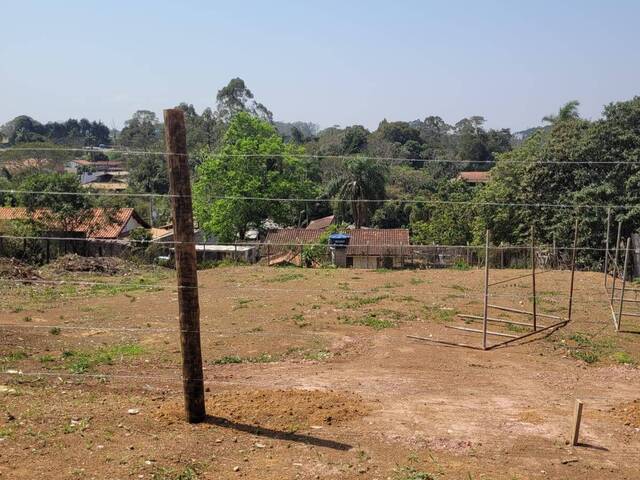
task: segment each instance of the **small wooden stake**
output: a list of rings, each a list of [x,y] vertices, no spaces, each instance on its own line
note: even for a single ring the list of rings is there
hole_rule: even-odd
[[[572,251],[571,272],[570,290],[569,297],[569,304],[567,318],[570,322],[572,314],[573,297],[574,285],[575,274],[576,256],[576,252],[578,236],[578,229],[579,221],[580,220],[576,219],[575,224],[574,235],[574,239]]]
[[[536,263],[535,240],[535,231],[533,225],[531,228],[531,252],[532,274],[532,300],[533,326],[533,330],[536,331],[537,329],[537,315],[536,280]]]
[[[571,440],[571,446],[577,446],[578,444],[581,420],[582,416],[583,408],[583,401],[576,399],[574,410],[574,419],[573,430]]]
[[[200,327],[196,253],[189,168],[187,158],[186,131],[184,113],[179,109],[164,110],[165,136],[168,155],[167,160],[172,201],[177,277],[180,332],[183,369],[183,385],[186,416],[189,423],[203,422],[205,415],[204,384],[201,352]]]
[[[483,349],[487,350],[487,328],[488,306],[489,275],[489,250],[490,232],[487,228],[486,234],[485,249],[485,261],[484,296],[483,323],[483,334],[482,345]]]
[[[630,247],[631,247],[631,236],[627,239],[625,251],[623,272],[622,281],[622,288],[619,300],[619,309],[618,316],[616,324],[616,330],[619,331],[622,319],[624,299],[625,290],[628,264]]]

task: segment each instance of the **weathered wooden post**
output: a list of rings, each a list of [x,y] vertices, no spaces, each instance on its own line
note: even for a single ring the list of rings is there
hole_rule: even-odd
[[[533,325],[533,330],[537,332],[537,308],[536,285],[536,262],[535,239],[535,234],[534,225],[531,228],[531,254],[532,276],[532,303]]]
[[[616,288],[616,281],[618,273],[619,246],[621,238],[621,234],[622,222],[618,222],[618,227],[616,241],[614,259],[613,274],[612,285],[612,289],[610,297],[610,303],[613,309],[615,292]]]
[[[570,292],[569,295],[568,320],[571,320],[572,312],[573,299],[574,285],[575,274],[576,258],[576,251],[577,247],[578,233],[579,219],[576,219],[575,223],[574,234],[574,238],[572,251],[571,270]]]
[[[606,238],[605,247],[604,270],[604,279],[605,291],[607,287],[608,267],[609,247],[610,231],[611,209],[609,206],[607,213],[607,217]]]
[[[482,341],[484,351],[487,349],[487,334],[488,312],[488,300],[489,278],[489,252],[490,232],[487,228],[486,234],[485,247],[485,264],[484,287],[484,295],[483,318],[483,339]]]
[[[576,399],[574,409],[573,427],[572,431],[571,440],[571,445],[576,447],[579,443],[579,437],[580,427],[583,409],[583,401]]]
[[[184,114],[181,109],[169,109],[164,111],[165,136],[172,208],[175,245],[180,330],[183,367],[183,385],[187,422],[196,423],[203,421],[205,417],[204,383],[201,350],[197,268],[195,241],[189,168],[187,158],[186,133]]]

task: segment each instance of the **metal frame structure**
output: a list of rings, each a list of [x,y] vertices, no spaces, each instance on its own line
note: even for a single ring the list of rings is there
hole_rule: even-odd
[[[482,322],[482,328],[470,328],[465,326],[445,325],[446,328],[473,334],[481,334],[481,346],[412,335],[407,336],[411,338],[440,344],[487,351],[524,339],[539,333],[562,327],[571,321],[572,314],[577,242],[578,238],[578,220],[576,220],[571,258],[571,270],[569,290],[569,300],[567,317],[545,314],[537,311],[538,295],[536,289],[536,276],[545,273],[536,271],[536,253],[535,232],[532,226],[531,231],[531,272],[523,275],[490,283],[490,259],[489,255],[490,231],[486,230],[485,245],[484,291],[483,315],[460,314],[456,315],[467,323],[476,322]],[[528,277],[531,277],[531,292],[532,306],[530,311],[489,303],[490,287],[500,284]],[[508,312],[526,316],[530,321],[518,321],[492,317],[488,314],[490,309]],[[522,333],[511,333],[489,330],[489,324],[503,324],[520,328],[524,327],[529,330]],[[545,325],[538,323],[539,318],[551,319],[552,323]],[[488,337],[495,337],[506,338],[506,340],[495,342],[490,342]]]
[[[614,327],[617,333],[621,331],[623,317],[640,317],[640,309],[637,308],[640,303],[640,298],[638,298],[639,288],[627,287],[627,281],[631,249],[631,237],[628,237],[624,243],[624,258],[621,270],[619,263],[621,252],[620,252],[623,239],[621,235],[622,229],[622,221],[618,222],[617,232],[613,256],[610,250],[611,210],[609,209],[607,217],[604,270],[604,286],[609,302]],[[625,310],[625,305],[631,307],[636,306],[635,311]],[[635,298],[628,298],[627,293],[631,293],[635,294]],[[621,281],[621,286],[617,286],[617,281]],[[610,275],[612,277],[610,286],[609,281]]]

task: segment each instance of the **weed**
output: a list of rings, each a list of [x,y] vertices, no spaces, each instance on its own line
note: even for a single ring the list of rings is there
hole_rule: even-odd
[[[173,469],[164,468],[160,468],[152,474],[152,480],[198,480],[198,472],[201,470],[195,465],[190,465],[181,470],[177,471]]]
[[[23,360],[27,358],[29,356],[23,351],[15,351],[17,352],[12,352],[7,354],[7,355],[0,357],[0,362],[13,362]]]
[[[388,282],[383,285],[383,288],[388,289],[390,289],[400,287],[402,286],[402,284],[397,282]]]
[[[3,439],[8,437],[12,434],[12,430],[10,428],[6,427],[0,427],[0,439],[1,437]]]
[[[406,467],[401,467],[394,470],[395,474],[393,478],[395,480],[436,480],[435,476],[431,474],[417,469],[409,466],[404,466]]]
[[[115,360],[119,358],[121,360],[125,357],[129,357],[136,356],[143,353],[143,349],[139,345],[133,344],[123,344],[110,347],[97,349],[92,351],[82,351],[78,352],[72,351],[63,351],[63,358],[67,360],[67,368],[73,373],[79,374],[84,373],[96,366],[103,365],[112,365]]]
[[[23,321],[26,322],[32,322],[32,320],[33,320],[31,316],[25,316],[24,318],[23,316]]]
[[[302,328],[307,326],[311,323],[306,321],[304,315],[300,314],[297,314],[292,317],[294,322],[298,327]]]
[[[452,284],[447,287],[461,292],[466,292],[470,290],[470,289],[461,285],[456,284]]]
[[[453,263],[452,268],[455,270],[465,271],[470,269],[471,267],[465,260],[461,259],[458,259]]]
[[[425,281],[419,278],[418,278],[415,277],[410,279],[410,284],[413,285],[418,285],[424,283]]]
[[[331,357],[331,352],[325,349],[326,350],[321,350],[313,352],[309,352],[304,355],[305,360],[311,360],[320,361],[325,360]]]
[[[614,360],[618,363],[623,364],[631,364],[635,363],[633,357],[629,354],[627,352],[621,351],[615,351],[612,356]]]
[[[512,324],[510,323],[506,325],[507,330],[517,333],[522,333],[528,330],[527,329],[526,327],[515,324]]]
[[[589,351],[573,350],[570,354],[575,358],[581,360],[589,364],[596,363],[599,359],[599,355],[594,352]]]
[[[44,355],[38,358],[41,363],[50,363],[55,361],[55,359],[53,356],[49,355]]]
[[[304,278],[303,274],[295,272],[288,273],[283,273],[276,276],[270,279],[266,279],[265,281],[271,283],[277,283],[275,282],[281,283],[299,279]]]
[[[345,317],[342,319],[343,323],[353,325],[359,325],[366,326],[372,328],[377,331],[388,328],[396,327],[396,322],[382,318],[378,318],[376,314],[369,314],[357,319],[352,319],[349,317]]]
[[[451,308],[445,308],[437,306],[433,306],[425,305],[423,308],[430,320],[434,320],[438,322],[448,322],[452,321],[456,314],[456,310]]]
[[[58,327],[53,327],[49,329],[49,332],[50,334],[55,336],[60,335],[61,331],[62,330]]]
[[[241,357],[233,355],[229,355],[231,356],[224,356],[219,359],[213,360],[213,364],[217,365],[232,364],[238,364],[243,363],[243,359]]]
[[[381,295],[366,297],[352,297],[348,298],[349,302],[344,305],[345,308],[356,308],[361,307],[366,305],[375,304],[385,299],[389,298],[389,295]]]

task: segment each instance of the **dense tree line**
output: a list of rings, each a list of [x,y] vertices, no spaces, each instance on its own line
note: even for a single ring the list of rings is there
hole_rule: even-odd
[[[568,242],[572,235],[573,221],[579,217],[581,245],[602,248],[606,208],[579,208],[575,205],[636,205],[640,191],[640,97],[606,106],[599,121],[580,119],[577,102],[569,102],[554,115],[543,118],[544,126],[527,131],[514,138],[508,129],[487,129],[481,116],[468,117],[450,125],[437,115],[409,122],[383,120],[373,132],[360,125],[320,129],[315,124],[274,122],[271,111],[258,101],[242,80],[236,77],[217,93],[214,106],[198,113],[192,104],[180,103],[187,122],[187,141],[194,178],[195,212],[201,227],[225,241],[240,240],[249,228],[261,228],[268,219],[287,226],[305,225],[308,220],[333,212],[341,222],[357,226],[387,228],[409,227],[414,242],[450,244],[482,243],[485,229],[492,229],[494,243],[526,244],[532,225],[538,233],[539,242]],[[20,117],[3,129],[12,144],[44,140],[59,143],[74,140],[86,144],[99,137],[104,142],[104,126],[86,121],[41,125],[27,117]],[[162,124],[152,111],[137,111],[110,142],[124,149],[163,150]],[[166,194],[169,185],[162,155],[128,155],[131,191]],[[624,220],[624,235],[637,231],[640,224],[640,207],[612,209],[615,220]],[[464,170],[489,170],[491,179],[486,185],[470,185],[456,178]],[[583,264],[596,265],[602,255],[595,251],[580,257]],[[266,197],[312,199],[292,202],[258,200]],[[25,179],[4,179],[0,181],[14,185]],[[3,202],[21,203],[21,199],[4,197]]]

